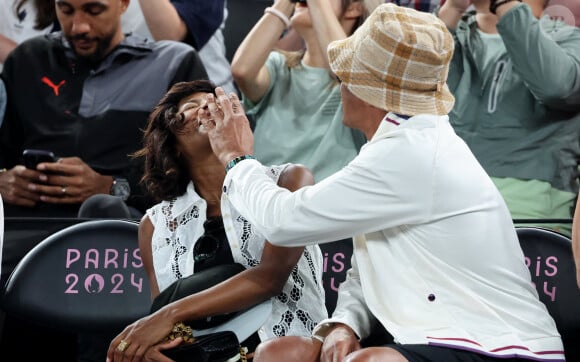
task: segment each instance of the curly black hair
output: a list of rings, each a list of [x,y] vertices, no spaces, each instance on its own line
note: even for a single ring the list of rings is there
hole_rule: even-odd
[[[164,200],[170,200],[185,193],[190,177],[183,160],[178,156],[176,135],[184,129],[183,114],[178,113],[178,103],[188,96],[199,92],[215,94],[215,85],[206,79],[186,82],[180,82],[173,85],[158,103],[150,115],[143,137],[143,148],[134,153],[132,157],[144,157],[144,172],[141,181],[147,192],[158,202]]]

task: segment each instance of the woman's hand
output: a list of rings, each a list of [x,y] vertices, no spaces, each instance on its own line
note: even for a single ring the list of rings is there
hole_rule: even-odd
[[[181,343],[181,339],[176,339],[170,342],[161,342],[170,332],[175,323],[165,314],[161,308],[158,312],[142,318],[128,326],[118,335],[111,342],[107,354],[107,362],[140,361],[158,361],[169,362],[172,360],[162,355],[161,350],[174,347]]]

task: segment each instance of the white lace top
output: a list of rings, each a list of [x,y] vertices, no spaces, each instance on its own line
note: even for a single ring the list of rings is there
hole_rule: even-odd
[[[196,240],[204,233],[203,224],[206,219],[206,202],[196,192],[191,182],[185,194],[173,200],[161,202],[148,210],[147,214],[155,227],[152,239],[152,250],[155,272],[160,291],[166,288],[177,279],[190,275],[194,271],[193,247]],[[321,249],[316,245],[306,247],[302,256],[292,271],[282,293],[273,299],[272,315],[262,327],[259,332],[261,340],[287,335],[309,336],[316,324],[327,317],[324,290],[322,284],[322,272],[323,262]],[[255,232],[253,226],[238,213],[228,201],[222,198],[222,217],[234,260],[249,268],[259,264],[265,241],[263,236]],[[286,165],[263,168],[276,181]]]

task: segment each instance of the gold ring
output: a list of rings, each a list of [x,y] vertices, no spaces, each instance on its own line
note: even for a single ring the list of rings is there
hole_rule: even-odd
[[[61,189],[61,191],[63,195],[66,194],[66,187],[63,186]]]
[[[116,346],[116,350],[121,351],[119,352],[124,352],[124,351],[129,345],[128,341],[122,340],[121,341],[117,347]]]

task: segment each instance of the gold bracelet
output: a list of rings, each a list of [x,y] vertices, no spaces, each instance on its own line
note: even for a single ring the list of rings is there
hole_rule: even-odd
[[[170,333],[165,337],[163,341],[171,341],[176,339],[180,337],[183,339],[183,343],[190,344],[195,341],[195,337],[193,336],[193,332],[192,328],[180,322],[174,325]]]

